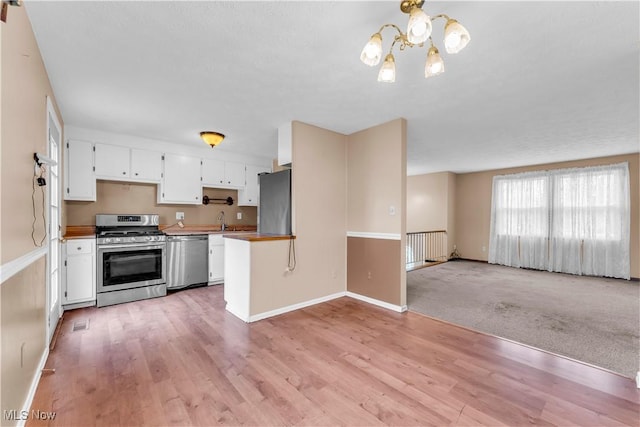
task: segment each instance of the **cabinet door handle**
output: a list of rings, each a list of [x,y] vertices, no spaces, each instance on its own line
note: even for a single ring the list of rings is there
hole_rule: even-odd
[[[195,199],[198,200],[198,196],[196,196]]]
[[[140,174],[136,173],[135,172],[135,176],[138,176]]]
[[[126,175],[126,172],[123,171],[122,174],[125,175]]]
[[[81,247],[77,247],[78,252],[79,251],[83,249]]]

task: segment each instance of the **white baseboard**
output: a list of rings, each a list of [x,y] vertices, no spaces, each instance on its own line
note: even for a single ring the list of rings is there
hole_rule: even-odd
[[[321,297],[311,300],[300,303],[295,304],[270,311],[250,316],[248,322],[253,322],[278,315],[310,306],[335,299],[345,296],[345,292],[340,292]]]
[[[225,309],[230,313],[232,314],[241,320],[245,322],[250,322],[250,317],[243,314],[240,314],[240,311],[231,306],[229,303],[226,303]]]
[[[90,301],[71,304],[63,305],[62,307],[63,311],[73,310],[76,309],[81,308],[92,307],[96,306],[96,301],[95,299]]]
[[[25,402],[24,402],[21,414],[30,414],[31,407],[41,376],[49,354],[49,348],[46,344],[42,355],[33,377]],[[22,427],[26,424],[27,419],[19,419],[17,426]]]
[[[635,380],[636,380],[637,389],[638,388],[640,388],[640,371],[638,371],[637,375]]]
[[[355,293],[346,291],[347,292],[340,292],[299,303],[273,310],[249,316],[242,315],[227,303],[226,306],[226,310],[243,321],[249,323],[254,322],[289,312],[325,302],[346,296],[374,305],[397,312],[403,312],[407,311],[407,305],[401,306],[392,304]]]
[[[401,306],[392,304],[384,301],[379,300],[362,295],[347,291],[346,296],[381,307],[387,309],[398,312],[404,312],[408,310],[406,305]]]

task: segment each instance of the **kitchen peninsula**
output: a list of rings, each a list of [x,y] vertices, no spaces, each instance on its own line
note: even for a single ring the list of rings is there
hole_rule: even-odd
[[[251,233],[225,234],[225,250],[224,263],[225,275],[224,298],[227,304],[225,309],[245,322],[252,322],[288,311],[293,308],[286,302],[296,300],[295,292],[291,292],[291,286],[295,273],[295,236]]]

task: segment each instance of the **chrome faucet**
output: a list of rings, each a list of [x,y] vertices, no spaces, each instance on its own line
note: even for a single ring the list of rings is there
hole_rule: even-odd
[[[225,215],[224,211],[221,211],[218,216],[217,219],[221,224],[221,231],[224,231],[226,228],[225,219]]]

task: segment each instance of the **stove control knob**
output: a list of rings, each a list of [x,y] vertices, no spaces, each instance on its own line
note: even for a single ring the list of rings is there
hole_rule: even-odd
[[[104,241],[104,243],[109,244],[111,242],[111,238],[105,238]]]
[[[122,238],[114,238],[114,242],[116,243],[120,243],[121,239]]]

